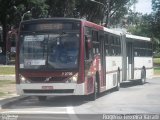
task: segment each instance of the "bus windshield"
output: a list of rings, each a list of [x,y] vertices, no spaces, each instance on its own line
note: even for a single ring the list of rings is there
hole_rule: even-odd
[[[80,34],[77,32],[63,32],[61,33],[54,33],[46,34],[48,33],[38,34],[25,34],[20,36],[21,41],[20,50],[20,68],[23,69],[68,69],[77,69],[78,67],[79,48]]]

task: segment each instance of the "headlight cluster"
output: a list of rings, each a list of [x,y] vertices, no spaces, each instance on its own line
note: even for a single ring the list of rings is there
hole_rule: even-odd
[[[78,73],[75,74],[75,75],[70,78],[65,82],[69,83],[77,83],[78,77]]]
[[[30,83],[32,83],[24,77],[25,76],[19,75],[20,81],[21,84]]]

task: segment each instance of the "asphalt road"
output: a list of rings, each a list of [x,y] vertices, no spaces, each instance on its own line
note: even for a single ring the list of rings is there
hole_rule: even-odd
[[[16,117],[20,120],[71,120],[69,119],[78,120],[84,119],[86,120],[93,119],[97,120],[108,119],[114,116],[110,116],[112,115],[117,115],[113,117],[117,118],[116,119],[120,118],[124,118],[124,115],[124,114],[133,115],[130,117],[136,117],[140,119],[145,118],[149,120],[153,118],[156,120],[160,120],[160,116],[157,116],[158,114],[160,115],[160,78],[153,78],[155,79],[148,80],[146,84],[142,85],[140,85],[136,82],[130,82],[121,84],[121,88],[120,91],[117,91],[111,90],[100,95],[100,97],[95,101],[89,101],[85,98],[81,96],[82,97],[65,96],[67,97],[50,97],[45,101],[40,103],[36,97],[31,97],[27,99],[18,101],[11,105],[6,107],[6,108],[1,110],[0,113],[1,114],[5,117],[10,114],[10,117]],[[140,116],[133,116],[135,115],[139,114],[138,115]],[[149,116],[143,116],[145,115],[151,115]],[[123,116],[117,116],[119,115],[123,115]],[[157,114],[157,115],[153,115],[153,114]]]

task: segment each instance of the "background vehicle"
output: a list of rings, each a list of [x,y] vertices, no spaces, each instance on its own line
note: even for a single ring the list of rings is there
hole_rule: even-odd
[[[2,33],[2,27],[0,25],[0,64],[6,64],[6,57],[3,53],[2,55],[2,47],[3,43],[2,45],[3,40]]]
[[[3,49],[3,43],[4,45],[3,40],[2,32],[2,28],[0,25],[0,61],[1,59],[0,64],[13,64],[15,63],[16,53],[16,45],[17,35],[17,31],[16,29],[12,29],[7,33],[6,44],[6,55],[3,53],[3,54],[1,53],[4,52]]]
[[[137,61],[142,63],[143,55],[141,55],[142,60],[137,55],[137,58],[134,54],[136,51],[139,55],[139,49],[143,49],[144,53],[151,52],[152,49],[149,46],[149,38],[140,37],[132,35],[128,35],[108,29],[90,22],[84,20],[64,18],[56,18],[52,19],[43,19],[26,21],[21,23],[20,30],[19,38],[17,46],[16,80],[17,86],[17,93],[31,96],[30,95],[38,96],[39,100],[44,100],[46,96],[55,95],[89,95],[92,100],[95,100],[98,94],[112,88],[116,88],[116,90],[119,90],[121,82],[128,80],[135,79],[141,79],[142,83],[144,83],[146,78],[152,76],[152,55],[148,54],[146,61],[142,64],[137,64]],[[146,43],[146,50],[141,46],[136,46],[136,42],[138,43],[140,40],[142,45],[142,43]]]
[[[17,34],[17,29],[11,28],[12,29],[8,32],[7,36],[6,49],[7,50],[6,53],[9,60],[10,65],[11,64],[15,64],[16,54],[16,43],[18,35]]]
[[[0,53],[0,64],[6,64],[6,56],[4,54]],[[8,60],[7,61],[8,63]]]

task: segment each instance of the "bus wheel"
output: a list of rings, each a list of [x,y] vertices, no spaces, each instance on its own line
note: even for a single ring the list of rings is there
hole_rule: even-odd
[[[98,88],[97,81],[95,81],[94,86],[94,93],[91,94],[90,99],[91,101],[95,101],[97,97],[98,92]]]
[[[117,91],[121,90],[120,89],[120,71],[118,69],[117,76],[117,85],[115,89]]]
[[[141,72],[141,78],[140,83],[141,85],[145,84],[146,80],[146,71],[144,67]]]
[[[41,101],[45,101],[47,97],[48,96],[38,96],[38,100]]]

